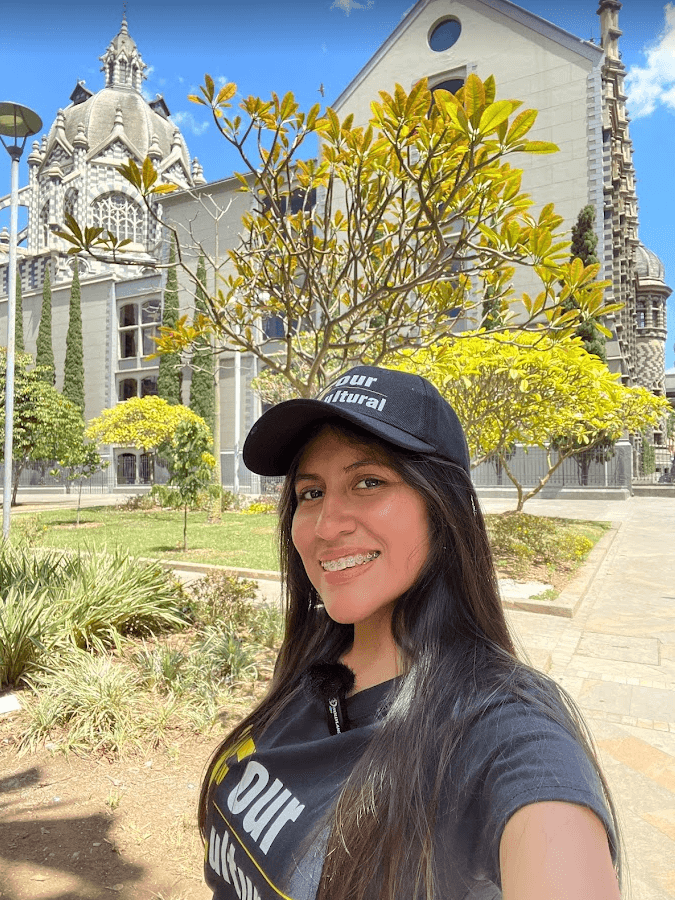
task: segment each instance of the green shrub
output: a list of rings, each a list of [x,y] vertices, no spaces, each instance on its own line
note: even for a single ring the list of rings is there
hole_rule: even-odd
[[[138,745],[140,737],[151,725],[148,709],[139,708],[139,679],[134,669],[115,663],[110,656],[96,656],[81,650],[70,650],[67,656],[31,676],[30,681],[34,694],[27,702],[30,722],[22,738],[23,746],[33,748],[40,741],[52,737],[58,739],[63,731],[63,744],[69,749],[120,753],[129,743]]]
[[[581,562],[592,548],[593,543],[588,537],[564,528],[564,524],[554,518],[534,516],[524,513],[493,515],[486,517],[492,548],[496,561],[500,564],[504,564],[516,575],[525,573],[531,565],[540,565],[555,568],[573,568]]]
[[[144,492],[139,494],[128,497],[127,499],[116,508],[128,511],[147,510],[153,509],[156,504],[151,492],[149,493]]]
[[[140,635],[184,627],[187,621],[180,611],[182,599],[180,590],[158,562],[140,562],[128,557],[121,551],[110,553],[89,554],[81,553],[72,556],[68,561],[70,583],[57,592],[54,615],[60,619],[62,630],[77,647],[93,647],[99,650],[113,645],[120,648],[122,634]]]
[[[227,625],[212,625],[204,628],[198,635],[191,649],[189,656],[190,666],[198,679],[206,678],[215,684],[219,682],[248,680],[257,677],[257,671],[254,662],[254,654],[252,648],[244,644]]]
[[[17,546],[27,548],[32,548],[40,544],[42,538],[48,529],[46,525],[38,515],[22,515],[15,517],[12,526],[12,541]]]
[[[245,601],[255,598],[256,585],[254,581],[220,572],[211,572],[203,578],[196,580],[184,588],[187,599],[187,614],[195,624],[209,626],[224,622],[236,630],[247,622],[251,614],[251,605]]]
[[[0,688],[17,684],[53,647],[57,640],[57,633],[51,617],[51,599],[48,591],[37,586],[30,587],[21,584],[9,588],[0,602]]]

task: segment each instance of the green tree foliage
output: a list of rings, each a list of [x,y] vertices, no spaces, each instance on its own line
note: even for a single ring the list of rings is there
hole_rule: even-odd
[[[81,497],[84,480],[109,466],[109,461],[102,459],[95,445],[85,438],[83,421],[81,432],[75,436],[69,446],[65,448],[61,458],[57,460],[60,468],[51,473],[56,477],[64,477],[69,484],[75,482],[77,487],[78,497],[76,520],[76,526],[80,524]]]
[[[20,354],[25,353],[23,317],[22,289],[21,276],[17,271],[15,310],[16,317],[15,326],[15,353]]]
[[[85,403],[85,392],[81,300],[81,293],[77,260],[75,262],[70,295],[69,314],[69,322],[66,340],[66,352],[65,356],[63,392],[64,396],[80,409],[82,415],[84,415]]]
[[[204,419],[212,431],[214,426],[215,404],[214,352],[209,332],[203,334],[199,334],[193,344],[191,363],[192,375],[189,404],[191,409]],[[197,286],[195,300],[195,328],[201,319],[206,317],[208,309],[207,296],[205,289],[206,281],[206,269],[204,256],[200,255],[197,271]]]
[[[176,351],[162,354],[159,363],[158,388],[158,395],[172,405],[182,404],[182,372],[181,353]],[[162,326],[168,334],[175,330],[179,316],[178,279],[176,261],[176,247],[174,239],[171,243],[169,265],[167,272],[162,318]]]
[[[200,494],[204,493],[211,484],[215,460],[212,454],[212,439],[210,430],[204,420],[196,417],[185,419],[178,424],[169,440],[160,447],[160,451],[169,463],[170,478],[169,482],[177,493],[184,511],[183,534],[183,550],[187,552],[187,519],[188,509],[196,503]]]
[[[20,474],[28,461],[41,461],[48,462],[67,458],[72,446],[82,439],[83,422],[80,411],[45,379],[46,374],[40,367],[30,368],[34,362],[29,354],[17,354],[15,366],[15,382],[13,434],[13,494],[12,503],[15,504]],[[6,351],[0,348],[0,429],[4,434],[5,418]],[[4,458],[4,444],[0,450],[0,456]]]
[[[457,95],[439,90],[432,96],[424,80],[407,92],[399,86],[373,103],[369,123],[356,127],[350,114],[341,120],[331,108],[301,111],[293,95],[243,98],[236,111],[229,111],[238,86],[229,83],[218,90],[209,75],[194,101],[211,108],[217,129],[241,160],[240,188],[251,195],[251,209],[242,219],[239,244],[228,251],[227,272],[212,293],[185,261],[204,253],[209,268],[219,272],[220,262],[195,245],[184,258],[178,241],[179,265],[206,291],[207,313],[194,324],[182,318],[174,331],[161,333],[160,353],[188,347],[205,334],[218,346],[246,351],[287,382],[298,396],[313,397],[334,371],[356,362],[379,364],[398,348],[431,345],[445,334],[466,329],[467,321],[480,328],[485,315],[505,330],[519,317],[520,325],[558,335],[571,334],[579,321],[613,311],[603,307],[603,285],[596,282],[599,266],[589,266],[573,282],[568,243],[561,238],[561,219],[549,204],[533,217],[531,198],[521,190],[521,171],[510,166],[512,154],[556,152],[554,144],[527,139],[537,116],[536,110],[519,110],[519,100],[497,100],[495,80],[471,74]],[[156,215],[157,194],[170,190],[148,158],[140,168],[132,159],[119,169],[144,198],[150,215]],[[71,252],[116,252],[107,236],[84,231],[71,220],[62,236],[73,244]],[[541,289],[533,295],[516,296],[512,285],[516,266],[530,269],[539,277]],[[563,303],[573,293],[581,312],[565,310]],[[319,140],[318,157],[302,159]]]
[[[596,265],[599,261],[595,255],[598,239],[594,229],[596,217],[594,206],[588,205],[582,209],[572,230],[571,259],[580,258],[585,266]],[[574,333],[581,339],[587,352],[606,362],[605,338],[596,321],[589,318],[581,320]],[[580,308],[573,295],[566,301],[567,309],[576,310]]]
[[[53,385],[55,381],[55,366],[52,339],[52,298],[49,265],[45,269],[43,288],[41,313],[36,348],[36,365],[42,373],[43,380]]]
[[[554,342],[549,338],[523,332],[468,334],[461,340],[445,340],[430,348],[402,355],[387,364],[426,376],[434,383],[454,407],[465,429],[473,466],[496,458],[517,490],[518,510],[544,487],[558,467],[583,445],[588,452],[604,439],[617,440],[625,430],[636,433],[660,420],[669,407],[665,398],[656,397],[644,388],[624,387],[599,359],[588,354],[577,337]],[[534,488],[526,493],[509,463],[511,450],[516,443],[543,448],[547,453],[548,469]]]

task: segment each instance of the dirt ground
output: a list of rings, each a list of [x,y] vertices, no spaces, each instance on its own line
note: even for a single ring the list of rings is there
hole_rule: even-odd
[[[202,849],[195,823],[199,786],[204,766],[224,733],[218,729],[207,737],[179,736],[170,749],[114,760],[68,755],[46,748],[20,756],[15,741],[20,713],[0,716],[0,897],[4,900],[102,900],[116,896],[123,900],[210,900],[211,894],[202,880]]]

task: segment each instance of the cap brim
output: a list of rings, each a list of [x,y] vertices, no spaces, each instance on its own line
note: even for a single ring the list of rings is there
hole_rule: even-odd
[[[313,424],[319,421],[335,418],[342,418],[359,426],[376,436],[397,446],[414,451],[433,452],[432,446],[400,429],[368,416],[342,409],[319,400],[297,399],[283,402],[271,408],[255,423],[246,439],[243,449],[243,460],[249,470],[260,475],[270,476],[287,474],[293,460],[303,443],[304,435]]]

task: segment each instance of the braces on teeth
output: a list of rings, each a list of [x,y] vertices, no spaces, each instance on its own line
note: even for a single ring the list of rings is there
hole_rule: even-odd
[[[373,551],[365,555],[361,554],[354,556],[349,556],[334,560],[322,561],[321,564],[322,568],[327,571],[337,571],[363,564],[376,558],[380,555],[380,551]]]

